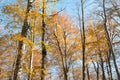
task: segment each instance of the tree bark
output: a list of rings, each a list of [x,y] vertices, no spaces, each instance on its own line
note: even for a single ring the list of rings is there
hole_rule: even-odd
[[[107,27],[106,22],[107,24],[107,20],[105,6],[105,1],[107,0],[103,0],[103,6],[104,20],[104,28],[106,39],[107,39],[107,43],[109,47],[109,54],[112,54],[113,61],[115,69],[117,74],[118,80],[120,80],[120,75],[116,61],[115,53],[114,53],[113,49],[110,38]]]
[[[97,80],[99,80],[99,62],[97,62]]]
[[[110,56],[108,52],[107,54],[107,62],[109,69],[110,80],[113,80],[112,76],[112,72],[110,60]]]
[[[102,58],[102,55],[100,53],[99,55],[101,63],[102,73],[102,80],[106,80],[104,68],[104,62]]]
[[[30,71],[28,76],[28,80],[32,80],[33,67],[33,55],[34,57],[33,53],[34,55],[33,50],[33,46],[31,46],[30,50],[31,48],[30,57],[30,63],[29,67]],[[33,28],[32,30],[32,26],[30,30],[31,34],[31,40],[34,44],[35,32]],[[35,25],[35,20],[34,22],[34,27]]]
[[[23,48],[23,43],[24,45],[23,41],[19,41],[18,49],[18,53],[16,59],[17,57],[15,65],[14,75],[13,79],[16,80],[17,80],[18,76],[19,69],[22,67],[20,65],[22,56],[23,52],[22,54]],[[27,36],[27,32],[29,28],[28,21],[27,23],[28,14],[30,10],[31,6],[31,4],[30,0],[28,0],[27,3],[27,8],[25,16],[26,15],[25,17],[23,27],[22,25],[21,37],[26,37]]]
[[[47,1],[43,0],[43,4],[42,15],[43,13],[42,18],[42,35],[41,39],[42,51],[42,58],[41,71],[41,80],[45,80],[45,75],[46,67],[45,69],[46,62],[46,58],[47,52],[45,44],[45,30],[46,26],[45,21],[45,10],[46,12],[45,8],[46,10],[45,6],[46,2]]]
[[[83,75],[82,80],[85,80],[85,33],[84,20],[84,9],[83,2],[85,1],[81,0],[81,5],[82,17],[82,38],[81,36],[82,40],[82,53],[83,57],[82,61],[83,59],[82,64],[83,64],[82,69],[83,69],[82,72],[82,77]]]
[[[87,67],[86,65],[87,69],[87,76],[88,80],[90,80],[89,68],[87,63]]]

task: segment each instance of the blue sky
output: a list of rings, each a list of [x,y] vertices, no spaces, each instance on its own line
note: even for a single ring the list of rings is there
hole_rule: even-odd
[[[77,11],[76,10],[77,8],[76,7],[80,4],[80,0],[61,0],[55,5],[57,6],[54,6],[56,10],[60,10],[64,8],[65,8],[65,11],[74,16],[76,15]],[[86,4],[85,3],[85,7],[87,5],[90,5],[85,8],[85,13],[88,14],[92,12],[92,11],[95,7],[95,6],[93,2],[95,0],[87,0]],[[0,5],[0,13],[1,11],[3,6],[8,5],[8,4],[13,2],[17,0],[1,0]]]
[[[60,0],[60,2],[58,3],[56,8],[58,9],[66,7],[64,8],[66,8],[66,12],[67,10],[70,14],[75,15],[76,14],[76,10],[79,5],[80,3],[81,5],[80,0]],[[89,13],[93,11],[93,9],[97,6],[94,4],[94,0],[88,0],[90,1],[87,0],[85,4],[86,9],[85,7],[85,13]],[[87,6],[87,7],[86,8],[86,6]]]
[[[67,12],[75,18],[76,18],[77,14],[77,7],[80,3],[80,0],[60,0],[54,7],[53,5],[54,9],[55,9],[59,11],[64,8],[66,9],[63,11]],[[91,13],[93,9],[95,6],[93,2],[93,0],[88,0],[90,1],[87,1],[85,5],[90,5],[85,8],[85,13],[86,15]],[[2,10],[2,7],[11,3],[17,0],[1,0],[0,5],[0,14]],[[1,17],[0,15],[0,19],[3,19],[2,23],[0,23],[1,26],[0,27],[3,26],[7,23],[7,19],[2,15]]]

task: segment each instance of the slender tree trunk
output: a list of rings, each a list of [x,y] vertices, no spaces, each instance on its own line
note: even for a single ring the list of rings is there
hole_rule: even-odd
[[[85,1],[81,0],[81,4],[82,16],[82,47],[83,59],[82,58],[83,62],[82,60],[83,63],[82,70],[83,68],[82,77],[83,75],[82,80],[85,80],[85,34],[84,21],[84,5],[83,7],[84,2]]]
[[[105,0],[103,0],[103,6],[104,20],[104,29],[107,41],[107,43],[109,47],[109,54],[112,54],[113,61],[115,69],[117,74],[118,80],[120,80],[120,75],[116,61],[115,53],[114,53],[113,49],[109,35],[106,23],[107,23],[107,20],[105,6]]]
[[[62,51],[60,46],[60,42],[58,41],[57,36],[55,33],[53,33],[55,37],[57,42],[58,48],[60,52],[62,63],[63,70],[64,74],[64,80],[68,80],[67,72],[68,73],[65,63],[65,62]]]
[[[97,62],[97,80],[99,80],[99,62]]]
[[[64,80],[68,80],[68,74],[67,76],[68,71],[67,58],[67,47],[66,36],[67,38],[65,31],[64,34],[64,39],[65,51],[64,49],[65,59],[64,57],[65,61],[65,77],[66,79]]]
[[[102,80],[106,80],[104,68],[104,62],[102,58],[102,55],[100,53],[99,55],[101,63],[102,73]]]
[[[68,80],[67,71],[65,70],[64,74],[65,80]]]
[[[43,0],[43,6],[42,15],[43,13],[42,18],[42,35],[41,39],[42,43],[41,41],[42,49],[42,58],[41,71],[41,80],[45,80],[45,73],[44,73],[46,70],[45,66],[46,64],[46,57],[47,53],[45,43],[45,26],[46,28],[45,19],[45,13],[46,9],[45,6],[46,2],[47,1]]]
[[[108,66],[107,60],[106,62],[106,66],[108,77],[106,78],[110,80],[110,76],[109,78],[110,72]]]
[[[30,63],[29,67],[30,71],[29,73],[28,80],[32,80],[32,76],[33,64],[33,52],[34,51],[30,52]]]
[[[68,76],[67,76],[67,70],[64,63],[64,59],[62,55],[61,58],[62,59],[63,72],[64,72],[64,80],[68,80]],[[61,50],[61,49],[60,49]],[[62,52],[62,51],[61,52]]]
[[[110,56],[108,52],[107,54],[107,61],[109,69],[110,80],[113,80],[112,75],[112,71],[110,61]]]
[[[87,66],[87,76],[88,80],[90,80],[89,68],[87,63],[86,68]]]
[[[12,66],[12,73],[11,80],[13,80],[14,75],[14,71],[16,62],[16,56],[13,58],[15,59]],[[18,41],[16,41],[16,46],[18,46]],[[16,50],[16,54],[18,54],[18,50]]]
[[[96,74],[97,74],[96,79],[99,80],[99,63],[97,61],[97,69],[95,63],[92,61]]]
[[[19,69],[21,68],[20,63],[21,63],[21,59],[23,54],[22,52],[23,48],[23,41],[19,41],[18,49],[18,53],[16,59],[17,57],[16,61],[14,73],[14,75],[13,79],[16,80],[17,80],[18,76]],[[31,7],[31,3],[30,0],[28,0],[27,3],[27,7],[26,14],[24,22],[24,25],[22,26],[21,37],[26,37],[27,36],[27,32],[29,28],[29,26],[27,20],[28,15],[27,15],[29,12]]]
[[[63,56],[61,56],[63,69],[64,75],[64,80],[68,80],[67,72],[64,62]]]
[[[30,63],[29,67],[30,71],[28,76],[28,80],[32,80],[33,67],[33,53],[34,55],[33,50],[33,46],[31,46],[30,55]],[[34,28],[32,30],[32,26],[31,29],[31,40],[34,44],[35,33]],[[34,27],[35,25],[35,20],[34,22]]]
[[[45,40],[45,23],[43,21],[43,27],[42,32],[43,30],[42,35],[42,58],[41,71],[41,80],[45,80],[45,75],[44,71],[46,70],[45,67],[46,62],[45,61],[47,53],[45,45],[44,41],[45,42],[44,38]]]
[[[97,69],[94,62],[92,60],[92,63],[94,67],[96,73],[97,73]]]
[[[96,74],[97,74],[96,79],[99,80],[99,63],[97,61],[97,69],[94,62],[92,61]]]

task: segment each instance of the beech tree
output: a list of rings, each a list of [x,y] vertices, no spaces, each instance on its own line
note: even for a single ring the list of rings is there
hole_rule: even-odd
[[[60,14],[56,15],[50,19],[50,23],[48,27],[48,31],[49,29],[47,36],[48,34],[48,42],[52,49],[52,50],[49,51],[56,57],[56,58],[58,65],[61,68],[64,75],[64,79],[63,77],[64,80],[68,80],[69,73],[70,69],[71,66],[74,61],[74,54],[78,52],[79,50],[79,48],[74,46],[79,46],[79,44],[75,42],[75,41],[79,40],[77,38],[79,34],[78,33],[77,27],[73,22],[73,21],[68,18],[71,16],[67,15]],[[55,13],[54,11],[53,15]],[[56,23],[51,23],[54,22]]]

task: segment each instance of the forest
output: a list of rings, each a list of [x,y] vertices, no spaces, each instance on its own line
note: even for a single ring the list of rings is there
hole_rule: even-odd
[[[120,0],[0,0],[0,80],[120,80]]]

